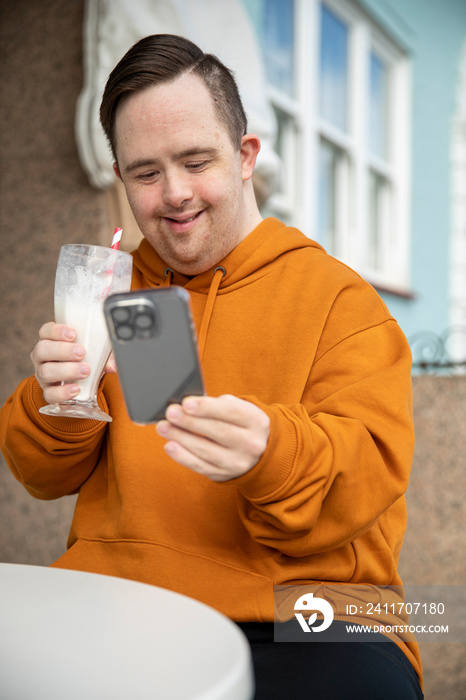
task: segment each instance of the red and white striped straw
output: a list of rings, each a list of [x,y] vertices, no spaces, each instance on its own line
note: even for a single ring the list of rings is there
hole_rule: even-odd
[[[119,249],[122,233],[122,229],[117,227],[115,230],[114,235],[112,241],[111,248],[117,250]]]

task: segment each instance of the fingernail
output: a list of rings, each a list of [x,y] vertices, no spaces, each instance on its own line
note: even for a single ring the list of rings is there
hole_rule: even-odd
[[[167,410],[167,418],[176,420],[177,419],[181,416],[181,412],[180,408],[176,405],[171,405]]]
[[[87,377],[90,373],[90,367],[88,364],[84,363],[85,364],[81,364],[79,368],[79,373],[81,377]]]
[[[79,394],[80,390],[80,387],[77,385],[69,385],[68,389],[69,395],[72,398],[78,394]]]
[[[189,413],[193,413],[197,411],[199,405],[198,401],[192,398],[188,398],[184,400],[183,404],[183,408]]]
[[[67,329],[64,331],[64,335],[67,340],[73,340],[76,336],[76,332],[72,329]]]
[[[85,351],[83,347],[79,345],[78,345],[73,348],[73,355],[76,359],[80,359],[84,357],[85,353]]]
[[[163,436],[167,435],[169,428],[168,422],[162,421],[158,423],[157,422],[156,429],[157,433],[162,436]]]

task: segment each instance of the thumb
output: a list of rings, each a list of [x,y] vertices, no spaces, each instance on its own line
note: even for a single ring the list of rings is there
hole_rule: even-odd
[[[106,364],[105,368],[105,372],[110,374],[114,374],[117,373],[117,369],[115,360],[113,352],[112,352],[109,357]]]

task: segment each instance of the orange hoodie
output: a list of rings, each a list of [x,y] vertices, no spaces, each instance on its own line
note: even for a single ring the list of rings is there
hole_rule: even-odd
[[[114,419],[111,424],[43,416],[37,410],[44,403],[41,389],[33,377],[23,382],[1,411],[1,444],[10,469],[34,497],[51,500],[79,490],[67,551],[54,565],[120,576],[168,588],[201,600],[238,621],[272,621],[274,616],[273,585],[320,581],[400,585],[397,566],[406,520],[404,493],[407,488],[414,445],[410,378],[411,356],[404,335],[373,288],[347,267],[326,254],[319,245],[275,219],[266,219],[219,264],[226,272],[210,270],[191,279],[175,273],[170,283],[184,286],[190,292],[208,395],[230,393],[257,404],[270,416],[271,434],[266,451],[252,471],[230,482],[216,483],[177,464],[163,450],[164,442],[151,426],[140,427],[129,421],[116,374],[104,377],[98,400]],[[165,265],[145,239],[134,255],[134,288],[166,285]],[[415,647],[405,650],[419,673]]]

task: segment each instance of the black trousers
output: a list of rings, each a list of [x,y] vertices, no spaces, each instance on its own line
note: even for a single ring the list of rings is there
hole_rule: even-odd
[[[398,646],[380,635],[370,634],[367,641],[296,642],[292,641],[274,641],[274,623],[237,623],[246,635],[251,646],[256,682],[255,700],[422,700],[423,696],[416,673],[405,655]],[[345,639],[346,623],[336,620],[331,624],[332,639]],[[279,625],[284,631],[277,634],[277,638],[288,639],[291,625],[293,635],[297,622],[292,621]],[[386,641],[368,641],[377,637]]]

